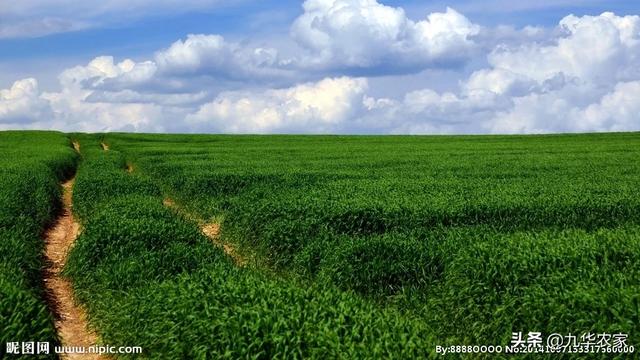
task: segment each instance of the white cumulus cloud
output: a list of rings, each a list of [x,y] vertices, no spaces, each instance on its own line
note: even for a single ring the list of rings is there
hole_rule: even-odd
[[[259,92],[238,92],[222,93],[211,102],[202,105],[198,111],[186,118],[186,122],[195,128],[206,131],[240,133],[268,133],[272,132],[283,133],[293,132],[316,133],[337,132],[354,116],[359,113],[363,100],[363,95],[367,88],[367,83],[365,79],[343,77],[324,79],[318,82],[302,84],[289,88]]]
[[[114,58],[110,56],[101,56],[92,60],[85,66],[77,66],[63,71],[59,77],[61,84],[64,88],[97,88],[103,86],[105,83],[118,84],[123,87],[128,87],[151,80],[157,71],[157,67],[154,62],[148,61],[137,63],[130,59],[126,59],[118,63],[114,63]]]
[[[110,56],[97,57],[88,63],[67,69],[60,74],[60,90],[42,92],[34,78],[23,79],[0,91],[0,128],[53,128],[65,130],[260,133],[528,133],[640,130],[640,17],[605,13],[595,16],[565,16],[553,30],[527,27],[521,30],[506,28],[494,29],[496,44],[486,51],[492,31],[482,29],[454,10],[431,14],[421,21],[409,20],[402,9],[383,5],[374,0],[309,0],[304,3],[304,12],[293,24],[290,33],[303,48],[286,59],[277,47],[229,41],[218,35],[190,35],[171,44],[144,60],[116,60]],[[487,51],[464,69],[452,67],[442,71],[455,72],[457,81],[447,88],[406,73],[459,61],[474,52],[478,55]],[[400,93],[393,83],[408,80],[414,83]],[[377,87],[388,86],[383,93]]]
[[[610,85],[615,82],[640,78],[640,17],[636,16],[619,17],[611,13],[604,13],[598,16],[590,16],[578,17],[571,15],[561,20],[559,26],[567,35],[559,37],[552,45],[541,45],[536,42],[524,44],[516,47],[498,47],[488,57],[488,61],[496,74],[490,75],[501,82],[500,87],[509,88],[506,84],[516,79],[512,76],[509,80],[497,73],[506,73],[513,74],[521,79],[527,78],[542,83],[555,77],[560,74],[568,78],[576,78],[581,81],[604,85]]]
[[[0,89],[0,126],[4,127],[19,126],[47,120],[51,118],[50,110],[47,102],[40,98],[40,93],[37,80],[32,78],[15,81],[9,89]]]
[[[281,60],[277,50],[273,48],[254,47],[227,42],[221,35],[189,34],[185,40],[179,40],[175,42],[168,48],[156,53],[155,62],[161,72],[167,75],[204,75],[237,80],[246,80],[254,78],[274,78],[280,76],[286,76],[286,72],[283,68],[286,64],[286,60]]]
[[[473,74],[465,84],[466,89],[485,89],[512,97],[514,105],[510,110],[500,112],[485,126],[493,132],[607,131],[640,129],[640,113],[629,104],[640,101],[640,95],[631,92],[636,81],[640,80],[640,16],[617,16],[611,13],[604,13],[598,16],[568,16],[560,21],[559,28],[566,32],[551,45],[527,44],[510,48],[505,47],[497,49],[487,57],[492,68],[480,70]],[[616,112],[612,103],[624,105],[625,113]]]
[[[451,8],[447,8],[445,13],[430,13],[426,19],[417,22],[408,18],[403,9],[384,5],[374,0],[306,0],[303,6],[305,12],[292,24],[291,35],[298,43],[313,53],[304,60],[315,67],[346,69],[373,69],[391,72],[418,70],[437,65],[445,65],[467,58],[474,45],[470,37],[479,33],[480,27],[472,23],[464,16]]]

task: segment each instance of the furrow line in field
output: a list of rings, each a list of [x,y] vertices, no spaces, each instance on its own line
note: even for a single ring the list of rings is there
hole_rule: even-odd
[[[80,231],[80,224],[74,219],[72,199],[75,177],[63,183],[63,207],[60,214],[51,227],[44,232],[46,266],[43,274],[45,287],[50,309],[54,316],[55,327],[61,340],[62,346],[87,349],[91,346],[95,346],[98,342],[98,336],[88,326],[86,311],[75,300],[71,281],[62,275],[63,269],[70,251]],[[61,354],[61,359],[109,359],[105,355],[94,354]],[[79,152],[80,145],[74,141],[73,147]]]
[[[167,197],[163,200],[163,204],[167,207],[172,209],[182,214],[186,217],[197,223],[202,233],[208,238],[217,246],[223,250],[227,256],[231,257],[236,265],[240,267],[246,266],[248,261],[242,256],[238,252],[234,245],[223,241],[220,236],[220,224],[217,222],[207,222],[200,218],[188,212],[178,205],[172,199]]]

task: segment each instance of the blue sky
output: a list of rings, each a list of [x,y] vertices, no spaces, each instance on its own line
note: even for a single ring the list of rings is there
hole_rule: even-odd
[[[625,101],[635,109],[635,99],[627,99],[619,89],[632,86],[636,80],[638,27],[640,7],[636,2],[591,0],[525,1],[308,0],[304,1],[110,0],[96,3],[67,0],[25,0],[0,8],[0,90],[0,128],[50,128],[91,130],[243,132],[384,133],[451,133],[609,131],[640,129],[632,118],[616,121],[604,113],[609,101]],[[610,55],[582,65],[574,60],[586,46],[603,53]],[[549,102],[560,97],[568,102],[548,114]],[[532,62],[547,57],[545,65],[521,66],[528,56]],[[578,119],[564,120],[578,115],[595,117],[582,125]],[[328,99],[320,104],[309,102],[308,97]],[[598,33],[611,30],[610,38],[600,39]],[[88,113],[96,117],[96,121],[80,121]],[[603,83],[602,74],[619,74]],[[400,115],[410,119],[404,122],[397,119]],[[615,15],[599,17],[606,11]]]
[[[142,16],[129,20],[119,20],[117,14],[108,14],[112,22],[96,28],[31,37],[0,38],[0,61],[64,57],[90,57],[108,53],[117,56],[144,56],[190,33],[208,33],[221,34],[242,39],[264,36],[264,26],[270,34],[287,34],[290,23],[300,14],[302,1],[283,0],[277,1],[272,0],[248,1],[222,7],[214,5],[208,9],[175,14],[169,13],[147,17]],[[533,25],[552,26],[567,14],[586,15],[596,15],[606,11],[612,11],[619,15],[640,14],[640,4],[632,1],[522,1],[515,5],[501,5],[514,3],[510,1],[490,1],[488,7],[485,1],[447,1],[387,0],[383,4],[404,8],[411,19],[420,19],[432,11],[443,11],[448,6],[459,10],[475,22],[484,25],[494,25],[503,24],[519,26]],[[260,28],[254,23],[260,18]]]

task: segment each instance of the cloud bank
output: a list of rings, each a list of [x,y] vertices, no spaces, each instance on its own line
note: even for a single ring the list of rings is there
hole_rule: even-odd
[[[86,64],[67,69],[59,75],[60,91],[40,92],[37,80],[31,78],[16,81],[10,88],[0,91],[0,128],[50,128],[86,131],[116,131],[260,133],[527,133],[609,131],[640,131],[640,17],[605,13],[594,16],[565,16],[553,30],[531,27],[520,29],[508,27],[487,28],[478,25],[451,8],[427,15],[421,20],[409,19],[402,8],[386,6],[374,0],[307,0],[303,6],[303,12],[290,26],[291,41],[296,47],[285,56],[278,46],[230,41],[217,34],[194,34],[178,40],[141,61],[100,56]],[[426,73],[440,69],[459,74],[456,85],[447,91],[437,91],[433,83],[418,84],[414,89],[386,97],[375,96],[377,86],[393,85],[401,75]]]
[[[465,17],[451,8],[447,8],[445,13],[430,13],[426,19],[415,22],[407,18],[403,9],[383,5],[374,0],[308,0],[303,4],[304,12],[292,25],[291,36],[303,47],[311,52],[303,61],[303,66],[326,70],[361,70],[414,71],[435,65],[452,66],[466,59],[475,46],[470,37],[479,33],[480,27],[472,23]]]

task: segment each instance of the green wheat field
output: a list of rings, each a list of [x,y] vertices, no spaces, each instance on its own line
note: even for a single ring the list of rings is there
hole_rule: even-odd
[[[513,332],[570,333],[625,333],[629,344],[640,344],[640,133],[510,136],[272,136],[83,134],[14,131],[0,132],[0,344],[27,340],[59,342],[43,286],[43,231],[59,213],[62,192],[60,183],[74,176],[73,213],[82,228],[63,270],[72,283],[76,300],[86,308],[90,325],[104,343],[142,346],[143,355],[117,355],[122,358],[205,359],[315,358],[319,359],[444,358],[435,352],[438,345],[509,345]],[[581,358],[579,354],[501,355],[490,358]],[[216,225],[215,242],[200,231],[203,224]],[[447,358],[480,358],[482,354],[457,354]],[[612,358],[611,354],[590,354],[591,358]]]

